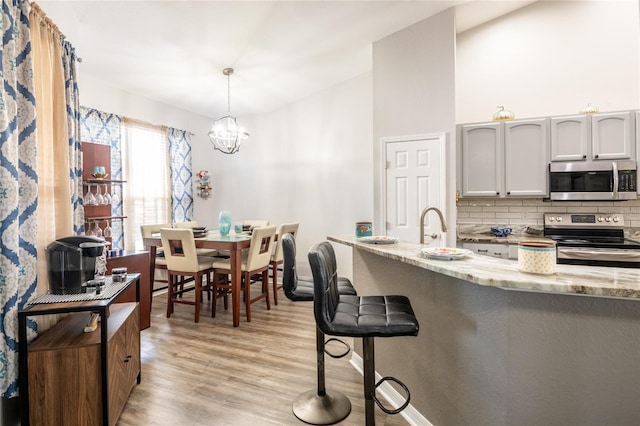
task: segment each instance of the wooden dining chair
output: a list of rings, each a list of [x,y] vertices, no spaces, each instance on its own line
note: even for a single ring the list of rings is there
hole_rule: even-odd
[[[242,277],[241,277],[247,322],[251,322],[251,304],[263,299],[267,300],[266,301],[267,310],[270,310],[269,287],[269,282],[268,271],[276,233],[276,226],[254,228],[250,245],[246,255],[243,254],[242,264],[241,265]],[[229,276],[231,272],[230,260],[227,259],[214,262],[212,315],[215,318],[217,298],[233,290],[229,281]],[[251,284],[260,282],[262,286],[260,295],[251,298]]]
[[[164,228],[160,231],[167,264],[168,278],[168,292],[167,319],[172,315],[175,303],[195,305],[195,323],[199,322],[200,307],[202,299],[202,292],[206,291],[210,296],[211,279],[210,275],[213,271],[213,259],[205,256],[197,256],[193,232],[189,229],[178,229]],[[180,297],[183,292],[190,290],[182,287],[178,277],[189,276],[194,277],[195,301],[188,300]],[[206,276],[206,287],[202,285],[202,276]]]
[[[166,274],[167,266],[166,260],[164,257],[164,252],[162,247],[157,248],[155,263],[155,270],[150,279],[150,286],[153,291],[164,290],[165,286],[158,289],[154,289],[154,282],[163,283],[168,283],[168,279],[164,275]],[[140,228],[142,238],[149,238],[153,236],[153,234],[159,234],[161,229],[171,227],[171,223],[165,223],[161,224],[153,224],[141,225]],[[159,277],[156,277],[156,272],[158,273]]]
[[[299,223],[287,223],[281,225],[277,233],[277,241],[269,263],[272,282],[274,304],[278,305],[278,289],[282,288],[282,285],[278,285],[277,279],[279,266],[283,263],[284,258],[283,256],[282,237],[286,234],[290,234],[295,239],[299,227]]]

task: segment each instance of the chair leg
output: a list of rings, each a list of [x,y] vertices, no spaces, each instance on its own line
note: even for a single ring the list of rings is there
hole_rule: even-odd
[[[197,273],[194,278],[195,283],[195,322],[197,323],[199,322],[200,310],[202,298],[202,273]]]
[[[168,293],[167,306],[167,318],[171,318],[170,317],[173,311],[173,276],[170,274],[168,274],[168,290],[167,295]]]
[[[250,280],[250,275],[246,272],[244,272],[242,278],[244,281],[244,295],[245,307],[247,322],[251,322],[251,314],[250,309],[251,303]]]
[[[209,272],[207,272],[206,275],[206,287],[207,297],[208,301],[211,301],[211,276]]]
[[[262,293],[263,293],[266,300],[267,310],[270,310],[271,305],[270,307],[269,285],[268,269],[266,269],[262,274]]]
[[[300,394],[294,401],[292,405],[292,411],[296,417],[306,423],[316,425],[329,425],[334,424],[344,419],[350,414],[351,408],[350,400],[343,394],[339,392],[331,390],[327,391],[325,387],[325,335],[320,329],[316,327],[316,352],[317,374],[317,388]]]
[[[272,276],[273,282],[272,280],[273,292],[274,304],[278,306],[278,294],[277,273],[277,269],[278,271],[277,265],[272,266],[273,273],[272,271]]]
[[[374,337],[363,337],[364,377],[364,387],[365,409],[365,426],[375,426],[375,405],[374,401],[375,385],[375,362],[374,341]]]

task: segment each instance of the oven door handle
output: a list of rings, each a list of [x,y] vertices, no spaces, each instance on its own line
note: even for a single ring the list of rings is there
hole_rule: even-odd
[[[618,196],[619,188],[619,184],[618,165],[616,161],[612,162],[613,176],[613,199],[618,199],[619,195]]]
[[[609,250],[602,248],[597,248],[593,249],[585,248],[558,247],[558,258],[571,259],[601,260],[606,261],[619,261],[632,262],[636,263],[640,262],[640,250]]]

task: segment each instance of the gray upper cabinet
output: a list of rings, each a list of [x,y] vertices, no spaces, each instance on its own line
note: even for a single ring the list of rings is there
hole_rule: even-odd
[[[547,118],[543,119],[517,120],[506,122],[496,122],[461,125],[462,151],[462,197],[510,197],[533,196],[543,197],[547,195],[547,165],[549,160],[548,133]]]
[[[616,112],[614,113],[600,113],[589,115],[579,115],[556,117],[550,118],[551,161],[578,161],[621,160],[634,159],[636,150],[634,122],[634,112]]]
[[[594,160],[635,159],[635,143],[634,112],[618,112],[616,113],[600,113],[591,115],[592,145],[592,155]]]
[[[533,196],[544,197],[548,195],[548,172],[547,165],[549,161],[549,150],[548,121],[545,117],[541,119],[517,120],[504,122],[505,161],[504,165],[505,175],[505,186],[506,196]]]
[[[462,195],[470,197],[495,197],[500,195],[502,184],[502,163],[503,129],[500,123],[492,122],[487,123],[468,125],[463,125],[461,130],[462,144]]]
[[[573,115],[575,116],[554,117],[550,118],[551,161],[579,161],[586,160],[590,154],[590,127],[586,115]]]

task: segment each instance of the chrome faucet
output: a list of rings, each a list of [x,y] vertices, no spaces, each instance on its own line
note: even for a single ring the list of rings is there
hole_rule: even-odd
[[[445,223],[445,220],[442,213],[438,208],[434,207],[426,207],[422,212],[420,218],[420,244],[424,244],[424,220],[428,212],[432,210],[436,212],[439,217],[441,226],[442,232],[447,232],[447,227]],[[432,238],[437,238],[437,234],[431,234]]]

